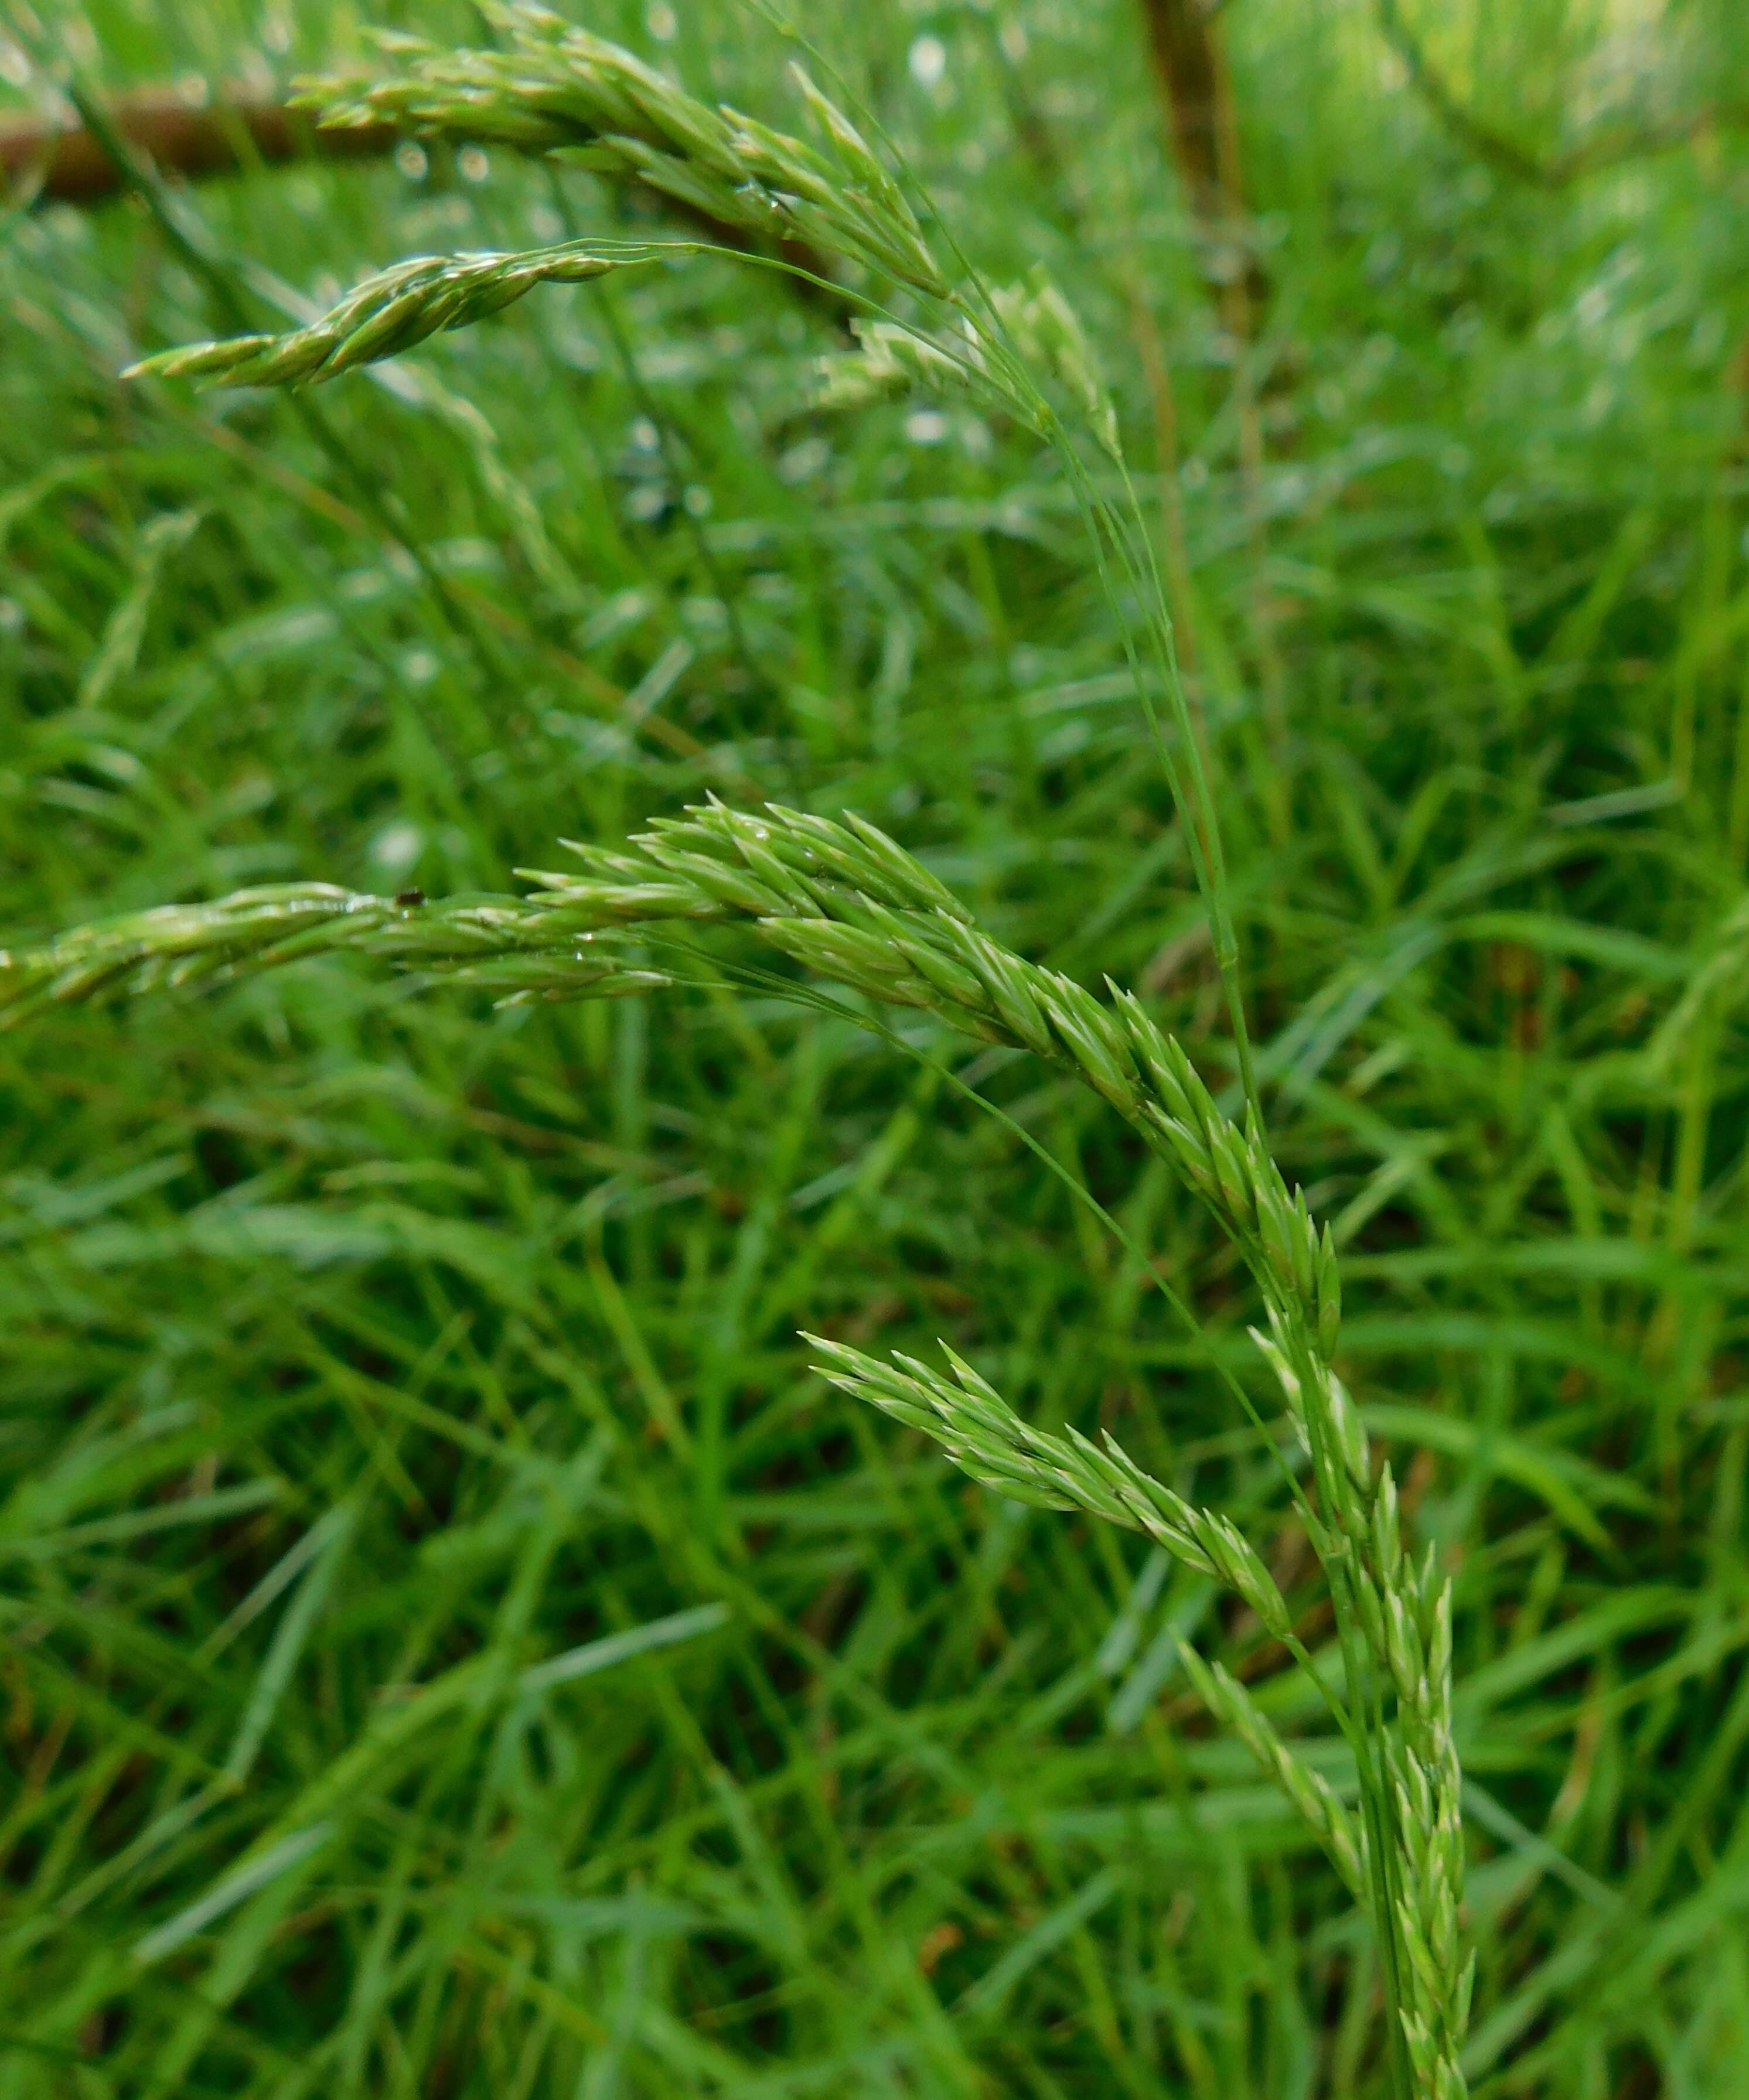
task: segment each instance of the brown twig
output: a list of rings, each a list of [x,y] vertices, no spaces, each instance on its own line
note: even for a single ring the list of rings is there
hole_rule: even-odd
[[[192,180],[238,172],[254,163],[276,165],[312,157],[341,159],[378,158],[392,151],[400,136],[391,126],[378,125],[344,130],[324,130],[276,99],[238,91],[198,107],[174,89],[149,87],[115,98],[111,106],[120,135],[166,173]],[[14,117],[0,123],[0,163],[9,188],[26,188],[32,202],[95,205],[120,195],[126,186],[113,159],[89,127],[39,117]]]
[[[1268,283],[1246,234],[1247,213],[1234,96],[1224,43],[1212,12],[1198,0],[1140,0],[1153,65],[1160,88],[1173,157],[1185,187],[1189,209],[1217,268],[1211,271],[1224,325],[1240,342],[1250,340],[1268,292]]]
[[[1278,836],[1285,835],[1287,750],[1284,671],[1275,637],[1275,614],[1264,576],[1268,541],[1262,497],[1265,439],[1253,351],[1270,287],[1252,237],[1241,165],[1236,108],[1217,8],[1204,0],[1140,0],[1166,117],[1168,134],[1190,212],[1204,249],[1211,290],[1231,351],[1240,478],[1251,556],[1251,623],[1274,765],[1267,792],[1272,827]]]

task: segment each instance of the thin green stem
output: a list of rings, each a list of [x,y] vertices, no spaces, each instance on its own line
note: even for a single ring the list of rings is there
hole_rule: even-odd
[[[1212,950],[1224,994],[1242,1092],[1261,1129],[1265,1126],[1237,968],[1238,950],[1218,819],[1196,726],[1177,665],[1171,621],[1158,572],[1145,573],[1133,551],[1125,521],[1098,489],[1073,445],[1063,433],[1056,440],[1094,550],[1103,590],[1116,625],[1140,705],[1186,831],[1195,874],[1209,920]],[[1130,583],[1144,607],[1186,771],[1181,770],[1168,739],[1103,554],[1106,538],[1117,548]],[[1135,492],[1124,477],[1136,530],[1146,539]]]
[[[1125,467],[1121,470],[1129,518],[1124,521],[1113,506],[1105,506],[1121,534],[1126,565],[1148,615],[1149,628],[1176,730],[1185,748],[1191,811],[1199,827],[1208,875],[1207,899],[1215,959],[1226,1001],[1245,1102],[1264,1127],[1238,973],[1238,944],[1232,918],[1224,848],[1202,730],[1183,683],[1167,595],[1134,486]]]

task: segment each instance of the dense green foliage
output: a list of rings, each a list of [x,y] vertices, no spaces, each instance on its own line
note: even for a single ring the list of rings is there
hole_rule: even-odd
[[[494,1008],[339,960],[108,1012],[34,1013],[0,1043],[0,2094],[1293,2096],[1368,2090],[1380,2069],[1370,1953],[1336,1876],[1240,1745],[1211,1730],[1177,1639],[1224,1662],[1284,1733],[1317,1722],[1314,1696],[1254,1617],[1127,1538],[968,1485],[916,1432],[853,1405],[809,1371],[805,1328],[940,1363],[938,1337],[1044,1429],[1111,1430],[1161,1479],[1232,1516],[1293,1601],[1313,1595],[1305,1538],[1229,1389],[1151,1285],[1145,1256],[1192,1302],[1232,1374],[1262,1394],[1243,1272],[1191,1198],[1102,1101],[1000,1049],[971,1053],[930,1020],[883,1043],[846,1017],[731,989],[781,967],[731,933],[700,942],[722,982],[613,1004]],[[808,27],[908,151],[956,235],[993,273],[1045,259],[1086,317],[1167,558],[1205,712],[1272,1144],[1342,1248],[1340,1364],[1403,1485],[1407,1526],[1455,1576],[1458,1739],[1481,1953],[1469,2066],[1482,2093],[1640,2100],[1749,2086],[1743,1043],[1749,968],[1748,161],[1728,134],[1552,192],[1517,181],[1435,121],[1368,14],[1245,0],[1224,14],[1268,303],[1257,340],[1237,343],[1210,299],[1129,7],[819,9]],[[832,308],[709,258],[533,293],[502,318],[298,399],[115,375],[133,358],[248,322],[304,320],[374,268],[417,254],[662,230],[585,176],[492,153],[260,174],[192,205],[225,263],[223,302],[137,205],[10,222],[0,271],[0,929],[19,946],[107,913],[311,878],[366,889],[503,890],[563,836],[612,844],[714,792],[864,813],[892,831],[1011,947],[1096,986],[1137,986],[1216,1083],[1230,1047],[1188,858],[1060,473],[1028,435],[972,403],[821,410],[815,366],[843,345]],[[1651,97],[1729,99],[1706,9],[1596,44],[1592,10],[1477,10],[1474,42],[1436,51],[1492,123],[1533,139],[1587,95],[1610,96],[1600,51],[1647,38]],[[97,77],[245,77],[355,51],[351,11],[101,5],[70,38]],[[783,121],[784,48],[757,15],[628,7],[591,23]],[[1045,1158],[1084,1178],[1124,1228],[1114,1240]]]

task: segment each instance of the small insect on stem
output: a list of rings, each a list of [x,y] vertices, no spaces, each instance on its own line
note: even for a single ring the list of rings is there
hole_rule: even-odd
[[[397,892],[393,902],[399,907],[410,908],[422,906],[426,901],[425,893],[416,886]]]

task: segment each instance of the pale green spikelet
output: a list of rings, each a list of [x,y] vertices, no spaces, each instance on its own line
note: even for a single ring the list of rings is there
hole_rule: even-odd
[[[1115,405],[1099,375],[1091,344],[1067,300],[1040,265],[1023,285],[992,289],[987,298],[996,323],[993,329],[973,301],[965,302],[951,329],[931,332],[878,320],[852,322],[860,351],[824,356],[816,365],[815,406],[828,410],[852,409],[917,388],[939,395],[969,396],[980,406],[1013,417],[1041,437],[1053,438],[1060,423],[1044,390],[1054,387],[1113,462],[1121,465],[1122,453]]]
[[[843,1344],[803,1335],[821,1359],[815,1367],[833,1383],[937,1440],[962,1471],[999,1491],[1042,1508],[1080,1508],[1121,1528],[1142,1532],[1186,1565],[1233,1590],[1274,1637],[1286,1639],[1292,1628],[1284,1599],[1255,1551],[1228,1520],[1194,1506],[1144,1471],[1107,1434],[1097,1446],[1071,1428],[1061,1437],[1030,1426],[962,1357],[943,1343],[954,1375],[952,1381],[908,1357],[888,1364]]]
[[[361,365],[400,354],[438,333],[467,325],[519,300],[540,284],[580,282],[650,261],[654,251],[628,246],[622,254],[603,254],[579,242],[534,250],[410,258],[366,278],[327,313],[306,327],[280,335],[251,334],[159,352],[127,368],[121,377],[195,377],[209,385],[296,386],[320,383]]]
[[[1096,355],[1076,314],[1042,264],[1033,269],[1023,285],[992,289],[992,300],[1022,364],[1052,377],[1075,404],[1104,450],[1117,462],[1122,457],[1115,408],[1099,373]]]
[[[58,938],[42,948],[0,952],[0,1025],[11,1026],[46,1004],[94,999],[114,991],[133,996],[277,967],[322,954],[347,951],[504,992],[510,999],[612,996],[661,989],[673,982],[666,973],[629,966],[610,946],[554,926],[550,916],[515,898],[432,906],[352,893],[325,884],[272,885],[240,892],[213,903],[166,907],[96,924]]]
[[[1365,1838],[1326,1780],[1294,1756],[1244,1690],[1220,1664],[1208,1665],[1187,1642],[1179,1641],[1179,1652],[1186,1671],[1209,1711],[1234,1732],[1296,1807],[1353,1894],[1364,1901],[1368,1884]]]
[[[858,317],[850,324],[859,350],[828,353],[816,361],[813,406],[825,411],[849,411],[918,390],[939,396],[967,398],[981,408],[1014,415],[1043,435],[1032,403],[1003,385],[992,368],[984,345],[965,327],[952,333],[932,333],[889,321]]]
[[[385,924],[395,908],[386,901],[320,883],[254,887],[211,903],[170,906],[105,920],[61,935],[42,948],[0,952],[0,1011],[15,1021],[40,1004],[91,999],[115,988],[134,995],[188,982],[255,961],[288,959],[315,942],[328,946],[341,933],[353,939]]]

